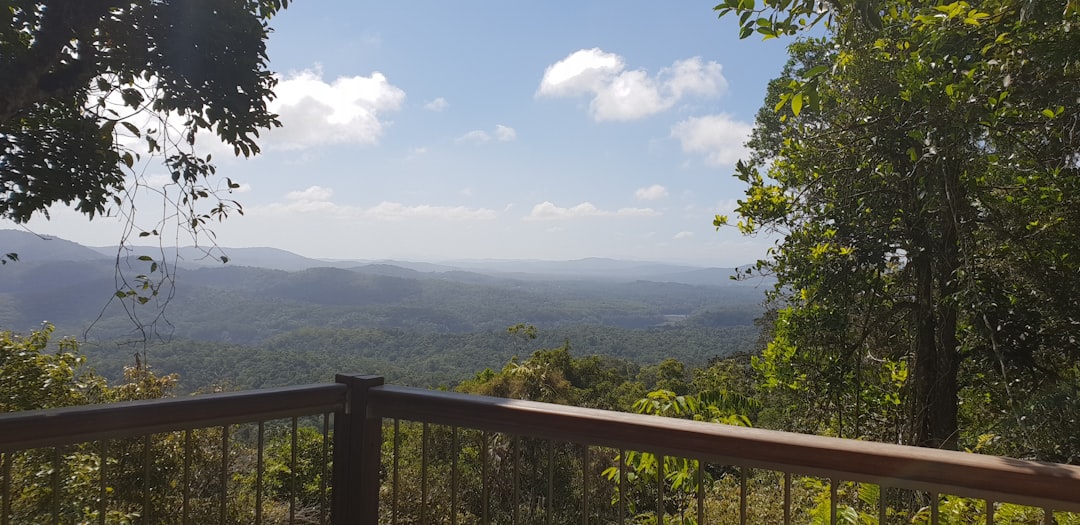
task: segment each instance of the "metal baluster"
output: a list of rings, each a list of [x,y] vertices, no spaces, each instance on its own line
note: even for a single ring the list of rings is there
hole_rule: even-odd
[[[1044,508],[1044,525],[1054,525],[1055,522],[1053,510],[1049,508]]]
[[[930,493],[931,501],[931,525],[938,525],[940,516],[939,515],[939,495],[936,493]]]
[[[330,440],[329,433],[330,412],[323,413],[322,435],[320,485],[319,489],[320,493],[319,506],[320,511],[319,518],[319,525],[327,525],[327,503],[326,499],[327,491],[327,485],[326,481],[331,474],[328,469],[329,461],[329,444]]]
[[[458,462],[459,454],[458,427],[452,427],[452,443],[451,447],[452,451],[451,466],[451,525],[457,525],[458,513]]]
[[[227,509],[229,470],[229,425],[227,424],[222,427],[222,459],[220,477],[220,492],[219,521],[222,525],[226,525],[227,517]]]
[[[619,450],[619,482],[618,486],[619,494],[618,520],[621,525],[625,525],[626,521],[626,498],[627,494],[626,461],[626,450]]]
[[[748,467],[740,467],[740,525],[746,525],[748,512],[747,509],[747,502],[748,498],[747,491]]]
[[[554,449],[552,440],[547,442],[547,482],[545,525],[552,525],[554,482]]]
[[[263,474],[264,468],[264,422],[259,420],[257,434],[257,453],[256,476],[256,497],[255,520],[255,525],[261,525],[262,521]]]
[[[791,509],[792,507],[792,496],[791,492],[792,482],[792,476],[790,472],[785,472],[783,480],[784,510],[784,525],[791,525],[792,513]]]
[[[146,435],[143,439],[144,456],[143,461],[143,503],[142,516],[145,520],[141,523],[151,523],[152,510],[151,491],[152,454],[152,435]]]
[[[62,464],[61,460],[62,456],[62,447],[54,447],[53,464],[53,469],[51,475],[51,480],[52,490],[51,494],[52,502],[51,500],[52,523],[55,525],[59,525],[60,503],[60,472]]]
[[[697,466],[696,478],[697,484],[697,522],[699,525],[705,523],[704,505],[704,472],[705,464],[703,460],[696,460]]]
[[[994,525],[995,503],[991,500],[985,500],[986,512],[986,525]]]
[[[838,521],[838,490],[839,480],[832,478],[830,481],[830,525],[837,525]]]
[[[426,421],[422,425],[421,461],[421,490],[420,513],[420,525],[427,525],[427,507],[428,493],[427,484],[428,456],[429,426]]]
[[[107,469],[108,447],[108,440],[102,440],[99,461],[99,512],[98,521],[100,525],[104,525],[106,521],[108,499],[107,498]]]
[[[582,500],[582,521],[583,525],[588,525],[588,520],[589,510],[588,501],[589,483],[588,485],[589,476],[588,445],[582,445]]]
[[[512,523],[516,525],[520,522],[520,486],[519,480],[520,458],[520,437],[516,436],[512,440],[513,458],[513,478],[512,482],[513,490],[513,512]]]
[[[184,435],[184,451],[183,474],[182,507],[182,521],[184,525],[190,525],[190,503],[189,505],[190,493],[191,461],[192,451],[192,429],[187,429]]]
[[[665,458],[663,454],[656,454],[655,456],[657,467],[656,466],[657,476],[657,510],[656,508],[657,523],[660,524],[664,523],[664,468]]]
[[[2,460],[2,466],[0,466],[0,525],[9,525],[9,517],[11,513],[10,486],[11,465],[13,458],[13,452],[1,454]]]
[[[297,486],[296,481],[297,475],[296,473],[298,464],[297,459],[298,423],[298,419],[295,415],[291,420],[290,453],[290,476],[289,480],[290,484],[289,511],[289,525],[295,524],[295,514]]]
[[[392,472],[393,482],[392,493],[391,522],[395,525],[398,523],[398,517],[400,481],[399,474],[400,442],[401,438],[400,429],[400,420],[395,418],[393,423],[394,433],[394,437],[392,457]]]
[[[489,451],[488,442],[488,436],[487,432],[482,432],[481,435],[482,444],[481,448],[482,460],[482,478],[481,503],[482,507],[481,512],[483,525],[487,525],[490,523],[489,518],[489,499],[488,501],[489,492],[488,479],[489,475],[488,471],[489,467],[488,460]]]
[[[887,519],[887,497],[888,487],[879,484],[878,507],[878,517],[879,525],[886,525]]]

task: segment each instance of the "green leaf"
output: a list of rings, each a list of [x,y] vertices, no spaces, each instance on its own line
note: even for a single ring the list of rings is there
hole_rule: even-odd
[[[139,262],[140,261],[144,261],[149,262],[153,261],[152,257],[151,257],[147,255],[143,255],[138,257]]]
[[[126,129],[137,137],[141,136],[139,129],[133,124],[129,122],[125,121],[120,121],[121,125],[123,125]]]
[[[803,93],[799,92],[794,95],[791,100],[791,108],[794,115],[797,116],[799,115],[802,109],[803,105]]]

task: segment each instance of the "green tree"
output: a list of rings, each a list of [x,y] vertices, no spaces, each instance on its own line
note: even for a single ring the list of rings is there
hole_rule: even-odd
[[[288,0],[90,0],[75,2],[63,0],[12,0],[0,8],[0,187],[0,217],[22,224],[38,213],[48,218],[48,207],[60,202],[92,218],[108,212],[128,219],[120,244],[126,244],[129,235],[150,236],[185,230],[196,238],[207,232],[211,222],[243,210],[227,193],[239,186],[230,180],[215,182],[211,154],[200,154],[196,141],[217,140],[232,148],[236,155],[251,156],[260,151],[257,141],[260,131],[281,125],[267,107],[277,80],[267,68],[266,41],[271,30],[266,21],[288,5]],[[166,188],[152,188],[175,210],[136,224],[136,193],[148,186],[140,168],[142,162],[162,162],[173,180]],[[165,281],[171,281],[170,266],[142,254],[149,270],[129,279],[121,273],[120,298],[143,304],[159,294]],[[3,261],[18,259],[16,254],[8,254]]]
[[[740,230],[778,234],[780,242],[756,268],[779,277],[775,297],[782,303],[774,335],[759,364],[772,386],[823,387],[821,400],[850,406],[845,397],[855,398],[854,433],[862,434],[860,404],[867,369],[882,379],[882,366],[905,362],[909,372],[902,392],[909,426],[893,440],[932,447],[957,447],[959,403],[965,366],[1006,376],[1033,370],[1053,370],[1075,359],[1078,274],[1077,155],[1080,139],[1072,130],[1080,117],[1080,71],[1072,52],[1080,43],[1072,26],[1080,19],[1073,6],[1054,1],[1019,2],[1002,0],[977,4],[902,1],[834,3],[827,12],[826,37],[793,43],[789,65],[773,85],[751,144],[755,156],[737,166],[737,176],[748,184],[747,195],[738,208]],[[740,2],[718,6],[718,10],[739,12],[743,23],[760,13],[759,31],[769,36],[791,33],[811,24],[811,2],[764,5]],[[1028,384],[1026,392],[1038,391],[1040,384]]]
[[[105,384],[101,378],[87,372],[82,366],[85,362],[85,357],[78,353],[78,344],[72,339],[63,339],[56,344],[55,351],[50,352],[50,339],[54,330],[54,326],[46,324],[41,329],[24,336],[8,331],[0,331],[0,412],[8,412],[79,405],[100,400]]]

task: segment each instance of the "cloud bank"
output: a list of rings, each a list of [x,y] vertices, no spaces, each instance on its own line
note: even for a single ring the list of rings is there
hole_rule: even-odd
[[[498,214],[493,210],[482,208],[469,208],[462,206],[406,205],[401,203],[385,201],[368,208],[340,205],[332,201],[333,189],[317,186],[311,186],[303,190],[290,192],[285,195],[286,202],[267,205],[248,210],[256,214],[283,216],[302,214],[319,214],[342,219],[361,219],[379,221],[395,221],[415,219],[447,221],[490,220],[496,218]]]
[[[716,96],[726,91],[727,87],[721,64],[711,61],[705,62],[699,57],[679,61],[651,76],[644,70],[627,70],[624,59],[618,55],[595,48],[580,50],[547,67],[536,93],[536,97],[590,97],[589,112],[595,121],[625,121],[643,118],[669,109],[688,96]]]
[[[589,217],[649,217],[662,215],[651,208],[624,208],[614,211],[603,210],[588,202],[584,202],[569,208],[561,208],[548,200],[534,206],[530,214],[522,219],[529,221],[558,220],[566,220]]]
[[[299,149],[332,144],[346,144],[369,145],[376,144],[383,133],[386,125],[384,118],[385,113],[400,109],[406,97],[404,90],[390,84],[383,74],[375,72],[369,77],[360,76],[340,77],[330,82],[324,81],[320,69],[293,72],[280,80],[275,90],[276,97],[269,105],[269,110],[279,114],[283,127],[267,132],[267,145],[282,149]]]
[[[744,145],[749,138],[753,127],[749,124],[738,120],[726,114],[719,114],[685,119],[672,127],[671,137],[679,139],[683,152],[702,155],[706,163],[713,166],[733,166],[738,159],[749,157],[749,152]]]

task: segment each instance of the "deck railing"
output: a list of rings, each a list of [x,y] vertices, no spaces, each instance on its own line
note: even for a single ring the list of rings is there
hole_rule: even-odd
[[[644,451],[663,457],[687,458],[698,465],[697,476],[702,479],[705,464],[715,466],[712,476],[732,476],[738,485],[729,517],[706,516],[706,492],[699,483],[692,515],[699,522],[765,523],[747,506],[749,470],[776,472],[777,521],[800,522],[799,511],[792,508],[792,476],[827,478],[830,523],[837,523],[843,482],[859,482],[926,495],[928,523],[941,521],[937,494],[980,499],[986,523],[994,523],[995,503],[1013,503],[1045,509],[1041,521],[1055,524],[1055,512],[1080,512],[1080,467],[964,453],[736,427],[683,420],[385,385],[380,377],[338,376],[338,383],[152,401],[0,414],[0,451],[3,455],[1,523],[11,520],[12,458],[26,450],[67,446],[202,428],[222,428],[220,523],[226,523],[226,479],[237,466],[228,463],[229,429],[239,424],[292,418],[292,462],[296,462],[296,417],[322,416],[324,456],[332,434],[333,450],[330,517],[322,516],[311,521],[371,525],[381,522],[492,522],[490,496],[494,486],[513,487],[515,507],[505,522],[518,521],[518,438],[536,438],[551,443],[572,443],[581,450],[579,519],[581,523],[624,522],[632,519],[624,501],[589,501],[597,486],[609,482],[594,475],[600,461],[611,463],[623,483],[626,477],[625,451]],[[419,516],[400,517],[398,506],[399,435],[407,421],[423,426],[418,488]],[[458,511],[465,476],[459,459],[459,429],[474,429],[480,435],[479,472],[469,475],[482,484],[477,492],[482,510],[470,516]],[[449,428],[454,448],[443,479],[434,479],[434,452],[429,451],[429,425]],[[499,457],[513,465],[511,479],[495,480],[490,447],[492,435],[513,436],[513,454]],[[665,511],[664,477],[658,475],[652,503],[638,502],[637,509],[651,508],[653,522],[663,522]],[[92,515],[101,523],[107,522],[108,461],[101,460],[101,512]],[[543,496],[543,521],[552,522],[552,492]],[[158,517],[167,511],[180,524],[188,516],[185,509],[156,509]],[[434,484],[447,485],[449,501],[436,501]],[[878,511],[882,524],[892,515],[883,496]],[[260,470],[263,425],[258,428]],[[158,522],[141,513],[141,523]],[[546,490],[553,490],[550,471]],[[291,503],[289,522],[296,522]],[[64,522],[58,514],[52,514],[56,523]],[[260,522],[257,507],[252,522]],[[618,512],[601,512],[615,505]]]

